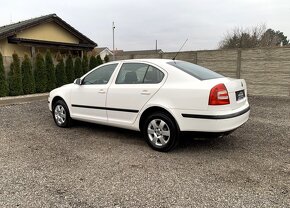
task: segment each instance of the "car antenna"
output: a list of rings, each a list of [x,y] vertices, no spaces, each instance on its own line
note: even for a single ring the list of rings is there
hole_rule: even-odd
[[[179,50],[176,54],[172,59],[172,60],[176,60],[175,59],[184,46],[188,40],[188,38],[187,38]]]

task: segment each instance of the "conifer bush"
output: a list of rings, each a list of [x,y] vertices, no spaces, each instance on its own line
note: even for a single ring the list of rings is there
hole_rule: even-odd
[[[97,60],[97,66],[101,65],[102,63],[103,65],[103,62],[99,54],[96,58]]]
[[[43,93],[47,91],[47,77],[45,68],[45,64],[43,56],[39,53],[38,53],[36,57],[35,66],[34,74],[35,80],[35,84],[36,92],[39,93]]]
[[[56,86],[59,87],[67,83],[66,75],[65,71],[65,67],[63,59],[61,58],[56,66]]]
[[[3,97],[8,95],[8,87],[6,78],[5,73],[3,62],[3,57],[1,53],[0,54],[0,97]]]
[[[23,93],[26,94],[31,94],[35,93],[35,81],[33,75],[32,69],[32,65],[30,60],[27,54],[25,54],[24,59],[21,66],[22,76],[22,81]]]
[[[96,57],[92,55],[90,58],[89,65],[89,70],[90,70],[96,67],[97,65],[98,67],[98,63]]]
[[[83,56],[82,63],[82,68],[83,74],[87,73],[89,71],[89,67],[88,58],[86,54]]]
[[[109,62],[109,56],[107,54],[104,58],[104,62],[106,63]]]
[[[68,83],[72,83],[74,81],[75,77],[73,63],[72,55],[70,53],[67,59],[66,58],[65,69],[67,81]]]
[[[10,70],[8,74],[8,75],[9,95],[14,96],[22,95],[23,94],[22,83],[22,78],[20,64],[20,60],[17,54],[15,52],[12,56],[13,60],[10,66]]]
[[[83,74],[82,66],[82,62],[80,58],[81,57],[77,57],[75,60],[74,69],[75,74],[75,78],[80,78]]]
[[[47,77],[47,90],[48,92],[52,90],[56,87],[56,82],[55,69],[53,61],[52,56],[49,50],[46,52],[45,59],[45,66]]]

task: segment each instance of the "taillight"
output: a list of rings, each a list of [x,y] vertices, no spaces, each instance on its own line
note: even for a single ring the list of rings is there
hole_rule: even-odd
[[[209,105],[223,105],[230,104],[229,95],[227,90],[224,84],[218,84],[211,89],[209,97]]]

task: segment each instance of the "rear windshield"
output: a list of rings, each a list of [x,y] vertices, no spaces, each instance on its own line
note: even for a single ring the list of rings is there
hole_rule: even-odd
[[[210,79],[223,78],[224,76],[208,69],[191,63],[182,61],[170,61],[172,62],[167,62],[168,64],[177,68],[187,73],[200,80],[206,80]]]

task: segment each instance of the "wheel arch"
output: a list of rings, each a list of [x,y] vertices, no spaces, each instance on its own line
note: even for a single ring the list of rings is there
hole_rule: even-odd
[[[166,109],[162,107],[158,106],[152,106],[143,111],[140,117],[139,122],[139,130],[142,131],[143,125],[147,117],[152,114],[157,112],[161,112],[164,113],[170,117],[173,121],[178,129],[179,131],[180,129],[178,123],[174,116]]]
[[[55,96],[52,100],[51,105],[52,109],[54,105],[58,100],[60,100],[64,101],[66,105],[67,105],[66,101],[60,96]]]

